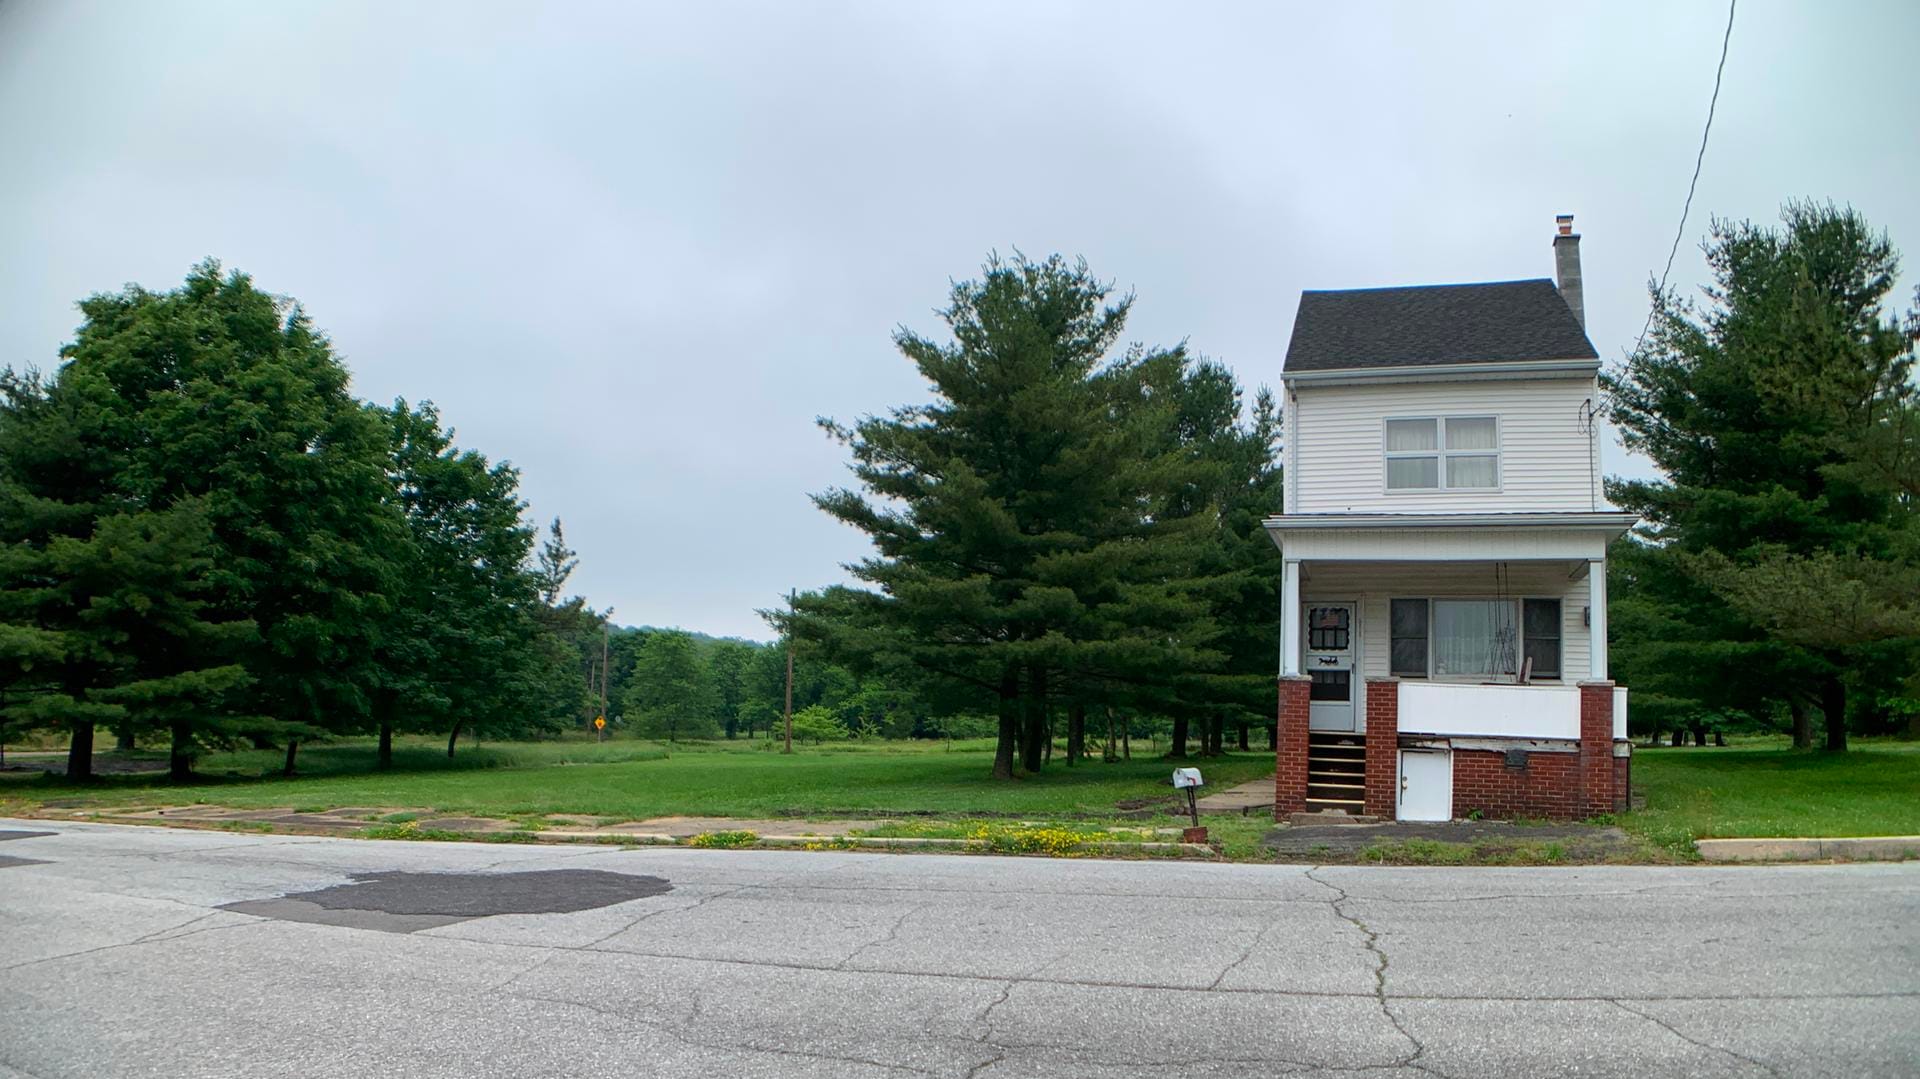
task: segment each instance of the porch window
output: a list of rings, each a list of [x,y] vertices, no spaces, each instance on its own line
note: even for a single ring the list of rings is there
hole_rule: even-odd
[[[1533,679],[1559,679],[1562,675],[1562,601],[1558,599],[1508,599],[1394,598],[1389,605],[1390,672],[1397,677],[1492,681],[1512,680],[1518,673],[1521,660],[1530,660]]]
[[[1515,604],[1505,601],[1435,599],[1432,604],[1433,669],[1437,676],[1490,678],[1514,674],[1516,646]]]
[[[1351,700],[1351,672],[1346,670],[1314,670],[1309,672],[1310,680],[1309,701],[1334,702],[1346,702]]]
[[[1491,490],[1499,487],[1499,438],[1497,418],[1491,416],[1402,419],[1385,420],[1384,448],[1387,490],[1392,491],[1429,490]]]
[[[1337,607],[1317,607],[1310,610],[1308,621],[1308,649],[1315,651],[1346,651],[1350,646],[1350,624],[1351,608],[1343,606]]]
[[[1393,599],[1390,604],[1390,634],[1391,672],[1394,676],[1424,678],[1428,675],[1429,621],[1428,601],[1423,599]]]
[[[1537,678],[1559,678],[1561,674],[1561,618],[1562,610],[1561,601],[1556,599],[1528,599],[1523,602],[1524,642],[1524,659],[1531,661],[1531,675]]]

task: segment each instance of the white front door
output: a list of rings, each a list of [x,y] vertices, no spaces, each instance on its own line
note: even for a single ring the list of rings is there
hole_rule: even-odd
[[[1356,605],[1350,602],[1336,603],[1306,603],[1303,608],[1303,670],[1310,678],[1310,729],[1350,732],[1356,730],[1355,650],[1358,638],[1355,623]]]
[[[1399,753],[1399,788],[1396,818],[1402,820],[1429,821],[1446,821],[1451,819],[1451,754],[1445,750],[1404,750]]]

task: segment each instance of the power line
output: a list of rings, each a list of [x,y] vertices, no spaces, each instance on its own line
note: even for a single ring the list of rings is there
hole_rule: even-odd
[[[1707,117],[1695,165],[1683,208],[1683,212],[1658,287],[1659,294],[1664,295],[1667,281],[1679,246],[1684,236],[1687,222],[1708,143],[1727,57],[1737,0],[1730,0],[1728,18]],[[1651,303],[1648,315],[1631,354],[1637,354],[1650,328],[1655,309]]]

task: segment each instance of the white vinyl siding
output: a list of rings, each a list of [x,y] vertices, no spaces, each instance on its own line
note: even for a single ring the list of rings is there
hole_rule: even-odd
[[[1578,378],[1328,386],[1297,385],[1290,388],[1288,441],[1287,512],[1300,514],[1364,512],[1417,513],[1589,511],[1607,508],[1598,491],[1597,437],[1588,420],[1598,390],[1593,378]],[[1450,490],[1445,468],[1453,458],[1444,435],[1435,432],[1440,447],[1427,456],[1388,454],[1387,420],[1421,418],[1496,419],[1494,445],[1483,455],[1461,454],[1452,480],[1477,485]],[[1388,491],[1388,464],[1395,459],[1407,461],[1404,470],[1432,469],[1434,488]],[[1486,429],[1463,425],[1457,436],[1463,449],[1486,438]],[[1495,487],[1483,486],[1490,468]]]

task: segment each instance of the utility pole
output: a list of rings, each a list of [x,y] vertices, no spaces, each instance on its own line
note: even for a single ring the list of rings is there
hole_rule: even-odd
[[[794,650],[791,623],[794,595],[790,589],[789,600],[789,623],[786,634],[786,678],[784,714],[785,722],[785,742],[783,753],[792,754],[792,707],[794,660]]]
[[[604,720],[607,712],[607,700],[608,678],[609,671],[608,660],[610,640],[610,619],[612,611],[609,609],[607,617],[603,622],[603,651],[601,659],[600,692],[600,706],[599,717]]]

